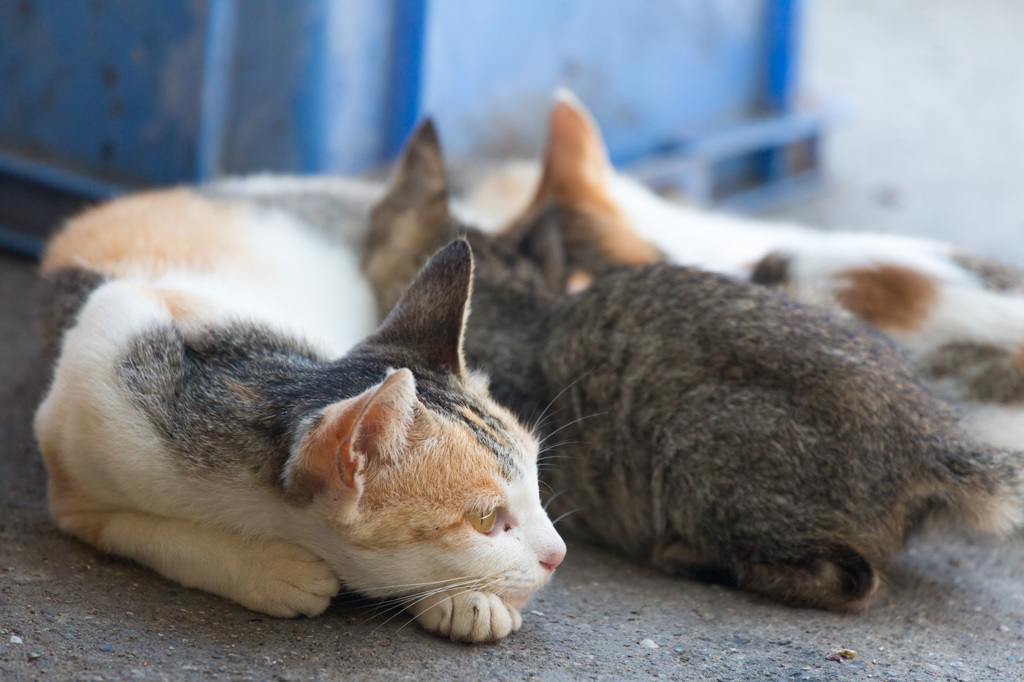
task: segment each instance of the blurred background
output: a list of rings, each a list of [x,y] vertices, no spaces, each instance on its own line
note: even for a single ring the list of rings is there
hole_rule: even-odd
[[[143,186],[200,182],[224,175],[264,172],[353,174],[378,170],[393,157],[420,115],[436,118],[449,157],[535,157],[541,149],[552,91],[569,86],[595,114],[617,166],[693,203],[802,222],[824,228],[914,233],[952,241],[962,248],[1024,265],[1024,46],[1024,1],[1011,0],[647,0],[643,3],[584,0],[520,0],[510,3],[442,0],[0,0],[0,239],[4,248],[32,255],[58,220],[85,203]]]

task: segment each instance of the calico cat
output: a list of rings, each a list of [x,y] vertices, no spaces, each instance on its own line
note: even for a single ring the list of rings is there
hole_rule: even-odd
[[[905,351],[932,392],[958,407],[967,429],[978,439],[1000,447],[1024,448],[1024,272],[986,259],[954,253],[937,258],[923,258],[916,252],[885,252],[866,257],[864,253],[849,250],[835,240],[819,240],[772,252],[756,265],[750,281],[777,289],[803,301],[853,315],[890,337]]]
[[[461,215],[481,216],[493,227],[513,225],[517,216],[546,202],[555,202],[588,216],[564,227],[564,237],[575,250],[572,290],[582,287],[593,274],[613,266],[669,260],[735,276],[778,289],[806,303],[822,306],[842,315],[852,315],[885,334],[907,352],[930,388],[960,409],[971,435],[993,445],[1024,449],[1024,272],[986,259],[959,254],[949,245],[924,239],[871,233],[825,233],[807,228],[703,212],[667,201],[612,168],[600,132],[584,106],[567,91],[560,92],[552,109],[544,165],[517,163],[478,176],[476,183],[463,183],[457,207]]]
[[[107,552],[132,558],[173,580],[223,596],[254,610],[282,617],[322,613],[340,585],[373,597],[395,597],[429,630],[467,642],[502,638],[520,626],[522,605],[551,577],[566,549],[539,503],[536,439],[488,396],[485,378],[465,370],[461,348],[471,280],[468,246],[458,245],[429,263],[376,332],[349,348],[361,290],[345,288],[346,278],[363,286],[348,253],[260,206],[180,189],[123,198],[74,218],[49,244],[43,260],[46,342],[58,355],[53,380],[35,418],[35,434],[49,475],[48,498],[51,514],[62,531]]]
[[[664,263],[603,271],[580,294],[564,295],[574,255],[562,229],[589,218],[560,206],[542,208],[503,234],[491,236],[463,226],[441,212],[436,198],[445,190],[436,135],[428,123],[413,138],[389,192],[374,211],[364,263],[372,264],[391,244],[428,243],[461,234],[471,243],[476,264],[472,303],[464,344],[467,362],[490,373],[492,395],[558,443],[557,466],[543,467],[542,480],[559,493],[549,502],[555,514],[569,514],[562,527],[585,540],[610,546],[671,573],[722,580],[791,604],[847,611],[862,608],[878,590],[878,562],[900,550],[911,533],[935,519],[997,535],[1009,532],[1024,521],[1024,481],[1020,454],[974,443],[956,428],[956,414],[922,389],[896,349],[854,321],[839,319],[767,289],[726,276]],[[392,220],[394,205],[402,207],[404,220]],[[396,291],[395,281],[380,291]]]

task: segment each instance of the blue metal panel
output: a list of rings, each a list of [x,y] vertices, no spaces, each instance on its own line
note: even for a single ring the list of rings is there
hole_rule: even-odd
[[[694,204],[707,205],[717,202],[750,211],[767,208],[787,197],[794,197],[793,190],[799,189],[801,197],[811,188],[820,186],[821,178],[816,159],[812,159],[801,168],[789,168],[763,190],[753,191],[765,184],[762,178],[749,176],[761,169],[763,162],[759,155],[769,152],[778,154],[782,164],[786,165],[786,153],[797,144],[814,145],[822,130],[822,119],[818,114],[797,112],[788,114],[764,117],[746,122],[691,141],[663,154],[650,156],[628,167],[630,173],[657,187],[672,187],[682,191]],[[718,187],[723,184],[731,184],[734,188],[730,197]],[[782,181],[800,175],[800,183]]]
[[[366,0],[184,0],[169,2],[156,0],[23,0],[0,2],[0,136],[0,149],[54,162],[91,174],[151,184],[204,180],[219,174],[264,171],[293,172],[354,172],[382,162],[385,154],[393,2]]]
[[[141,176],[158,183],[190,176],[195,168],[195,150],[199,120],[198,103],[206,4],[200,1],[159,3],[107,0],[68,2],[61,0],[24,0],[0,3],[0,105],[0,144],[30,155],[61,159],[102,174]]]
[[[365,0],[246,0],[238,5],[236,48],[232,73],[230,105],[221,170],[226,173],[249,173],[258,171],[354,173],[385,161],[384,137],[388,124],[388,99],[392,17],[392,2]]]
[[[210,9],[207,20],[200,94],[200,117],[197,144],[195,178],[200,181],[206,181],[218,175],[221,167],[230,91],[229,87],[233,54],[235,49],[236,0],[210,0]]]
[[[0,251],[11,253],[22,257],[35,259],[41,256],[43,249],[43,238],[36,236],[27,234],[21,231],[5,227],[0,224]]]
[[[392,42],[392,65],[390,77],[390,100],[388,108],[389,127],[386,132],[386,145],[385,152],[388,157],[397,156],[420,116],[423,51],[423,41],[426,24],[427,0],[395,0]]]
[[[121,186],[75,172],[66,170],[56,165],[33,160],[25,156],[19,155],[0,153],[0,175],[9,175],[84,197],[103,199],[113,198],[124,190]]]
[[[119,179],[129,184],[162,184],[259,171],[352,173],[380,164],[396,153],[421,112],[436,117],[450,155],[536,154],[542,143],[552,91],[561,84],[572,88],[591,108],[603,130],[614,161],[619,164],[653,156],[700,199],[715,200],[725,191],[793,176],[793,145],[815,151],[820,121],[800,139],[770,135],[773,126],[801,129],[802,119],[793,116],[797,31],[802,0],[663,0],[639,3],[548,0],[489,2],[406,0],[0,0],[0,151],[15,159],[32,159],[80,173],[51,173],[48,182],[70,186],[94,178]]]
[[[767,39],[767,72],[766,103],[768,111],[775,113],[785,113],[792,109],[796,77],[796,24],[799,14],[796,4],[800,0],[774,0],[767,5],[766,27]],[[787,174],[787,168],[784,148],[770,148],[761,153],[759,157],[761,177],[764,182],[771,183],[781,179]]]
[[[765,0],[675,0],[662,2],[596,3],[573,0],[520,0],[506,3],[435,0],[429,5],[424,57],[423,112],[437,117],[443,136],[454,153],[503,152],[536,153],[541,143],[552,91],[561,84],[570,88],[587,103],[605,134],[612,158],[618,163],[634,160],[668,144],[695,138],[746,119],[763,106],[763,62],[765,50]]]
[[[320,142],[323,146],[322,162],[314,170],[322,172],[353,173],[382,164],[387,159],[386,140],[391,118],[391,70],[394,63],[394,45],[392,40],[396,16],[395,0],[332,0],[328,5],[326,50],[322,56],[325,64],[321,89],[324,94],[325,135]]]
[[[235,40],[228,85],[229,93],[225,115],[226,121],[218,168],[222,173],[240,173],[258,171],[291,171],[308,170],[316,161],[308,159],[311,153],[308,139],[322,134],[319,123],[321,61],[318,57],[323,47],[322,33],[325,25],[325,0],[243,0],[237,7],[234,30]]]

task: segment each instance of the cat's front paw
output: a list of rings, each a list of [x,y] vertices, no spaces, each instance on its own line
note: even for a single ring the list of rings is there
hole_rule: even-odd
[[[502,638],[519,629],[522,621],[519,611],[492,593],[453,590],[433,595],[409,608],[424,628],[436,634],[467,642],[493,641]]]
[[[340,583],[336,575],[322,559],[302,548],[285,542],[273,542],[265,544],[252,569],[244,592],[235,599],[248,608],[279,617],[315,616],[325,611],[332,597],[340,590]]]

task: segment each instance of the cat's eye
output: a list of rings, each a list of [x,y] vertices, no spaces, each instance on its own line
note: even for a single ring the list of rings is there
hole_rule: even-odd
[[[477,530],[485,534],[489,533],[493,528],[496,522],[497,516],[497,509],[491,509],[489,510],[472,511],[467,512],[466,516],[471,525]]]

